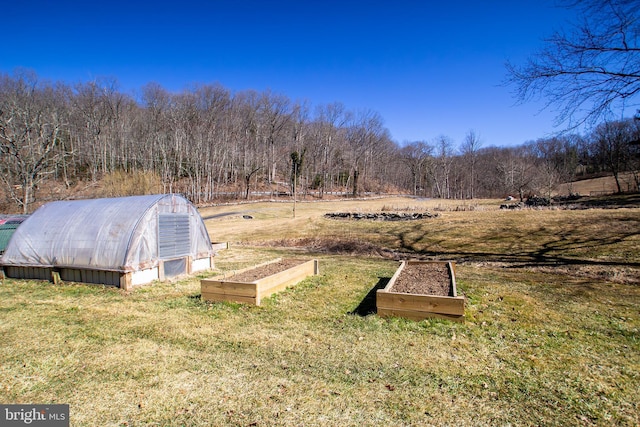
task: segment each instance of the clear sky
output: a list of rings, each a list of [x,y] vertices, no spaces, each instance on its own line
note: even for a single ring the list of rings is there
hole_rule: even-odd
[[[196,83],[217,83],[234,92],[250,89],[267,90],[316,105],[340,102],[351,111],[375,110],[383,117],[385,126],[397,142],[427,140],[446,134],[458,145],[471,128],[485,145],[512,146],[554,133],[553,112],[539,112],[542,104],[515,105],[511,87],[504,86],[506,60],[522,64],[543,40],[572,17],[568,11],[556,7],[553,0],[438,1],[424,0],[237,0],[119,1],[22,0],[2,3],[3,44],[0,53],[0,72],[12,73],[17,66],[33,69],[42,80],[63,81],[70,84],[100,77],[116,78],[123,92],[133,93],[152,81],[171,91],[179,91]]]

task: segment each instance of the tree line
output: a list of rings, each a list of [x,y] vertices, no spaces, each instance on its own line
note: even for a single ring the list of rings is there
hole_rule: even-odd
[[[550,195],[558,183],[573,181],[583,175],[608,172],[617,177],[624,171],[639,171],[640,120],[630,119],[603,122],[587,135],[572,134],[545,138],[510,147],[490,146],[472,129],[461,142],[442,135],[425,141],[394,142],[380,115],[374,111],[350,111],[341,103],[313,106],[308,103],[293,101],[283,94],[248,90],[234,93],[220,85],[195,85],[174,94],[155,83],[146,84],[136,97],[120,91],[115,80],[105,79],[74,84],[40,81],[32,71],[0,74],[0,176],[5,205],[17,206],[27,214],[38,199],[38,191],[45,183],[69,187],[82,183],[96,183],[116,177],[136,183],[127,193],[140,193],[154,191],[182,193],[196,204],[224,198],[248,198],[256,191],[272,194],[297,194],[322,198],[331,193],[356,196],[366,193],[400,192],[424,197],[457,198],[502,197],[509,194],[523,198],[533,193]],[[139,182],[152,182],[152,189]]]

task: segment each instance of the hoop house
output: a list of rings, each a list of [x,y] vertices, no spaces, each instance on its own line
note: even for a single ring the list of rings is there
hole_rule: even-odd
[[[36,279],[53,279],[57,273],[62,280],[111,285],[128,289],[133,286],[212,268],[214,254],[209,236],[202,219],[197,210],[190,202],[180,195],[170,194],[53,202],[41,207],[22,223],[13,235],[0,261],[6,276],[15,278]]]

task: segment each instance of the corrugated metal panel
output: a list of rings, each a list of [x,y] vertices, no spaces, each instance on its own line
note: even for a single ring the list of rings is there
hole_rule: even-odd
[[[158,237],[159,255],[159,259],[166,259],[189,255],[190,251],[190,237],[189,214],[159,214],[159,233]]]
[[[60,277],[63,281],[84,283],[101,284],[119,287],[121,273],[113,271],[93,270],[87,270],[63,268],[59,270]],[[7,277],[19,279],[34,279],[52,281],[52,268],[13,266],[4,266]]]
[[[51,268],[45,268],[22,266],[17,267],[11,266],[6,266],[4,267],[7,277],[21,279],[30,279],[47,280],[51,280]]]
[[[18,224],[2,224],[0,227],[0,253],[4,252],[4,251],[16,229],[18,226]]]
[[[113,271],[95,270],[82,270],[76,269],[64,268],[60,270],[60,276],[63,281],[68,281],[106,285],[120,287],[120,279],[121,273]]]

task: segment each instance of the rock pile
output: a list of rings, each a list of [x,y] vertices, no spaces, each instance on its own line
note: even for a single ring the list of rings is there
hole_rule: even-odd
[[[516,203],[508,204],[502,204],[500,205],[500,209],[521,209],[524,207],[524,203],[520,202]]]
[[[529,197],[525,202],[521,202],[509,204],[502,204],[499,209],[521,209],[525,207],[533,208],[546,207],[551,206],[551,201],[547,198],[539,197],[533,196],[535,197]]]
[[[533,196],[535,197],[530,197],[526,200],[525,204],[530,207],[544,207],[549,206],[551,205],[551,201],[547,198]]]
[[[392,221],[397,221],[418,220],[438,217],[439,213],[422,212],[424,213],[390,213],[386,212],[376,213],[347,213],[341,212],[339,213],[330,213],[324,214],[325,218],[333,219],[354,220]]]

